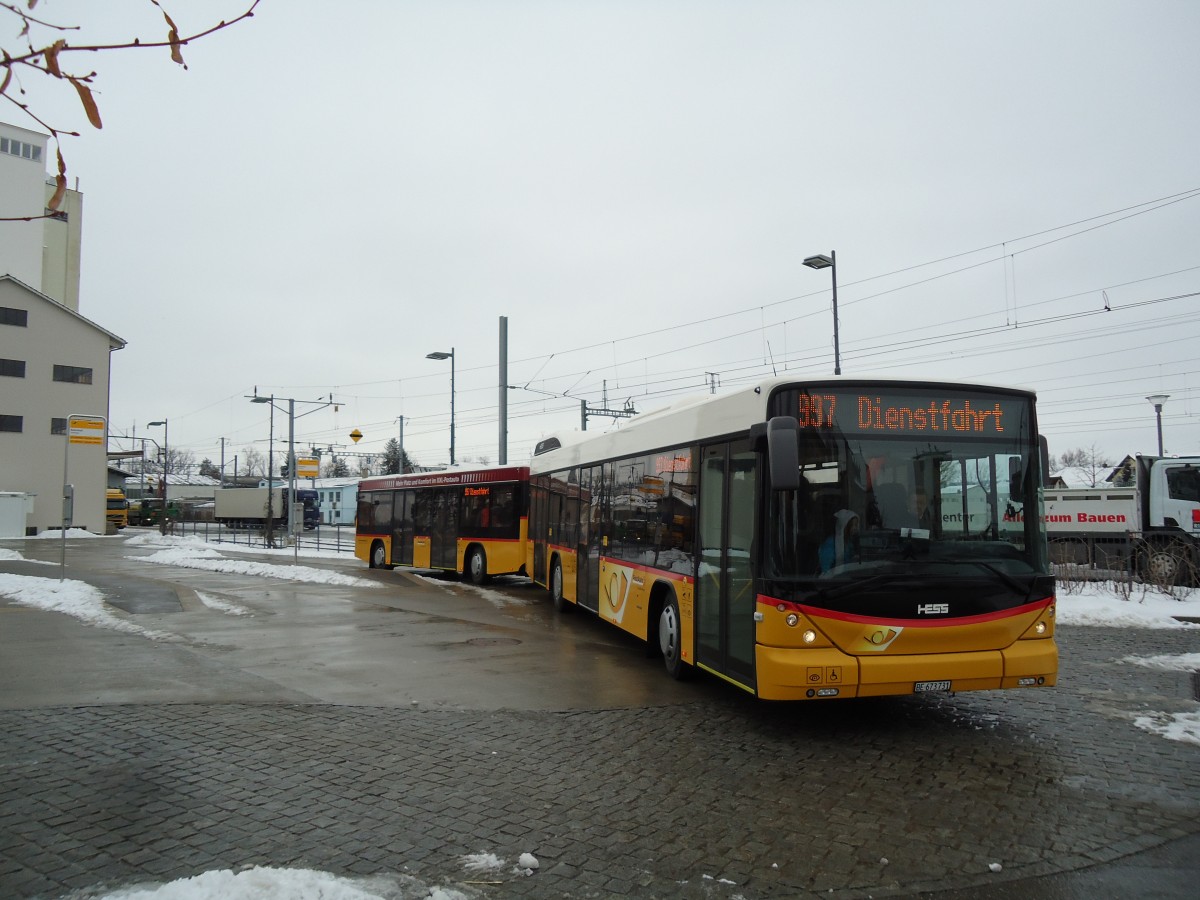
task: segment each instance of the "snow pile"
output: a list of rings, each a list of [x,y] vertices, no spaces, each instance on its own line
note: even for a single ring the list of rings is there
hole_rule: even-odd
[[[1057,621],[1061,624],[1092,626],[1168,629],[1197,629],[1200,625],[1181,621],[1175,617],[1200,619],[1200,593],[1194,590],[1180,594],[1180,599],[1150,593],[1135,599],[1125,599],[1112,589],[1100,583],[1082,586],[1077,593],[1059,593],[1057,597]]]
[[[243,606],[233,603],[212,595],[200,592],[196,592],[196,596],[206,607],[226,614],[240,616],[254,616],[253,611]]]
[[[95,900],[307,900],[434,900],[467,900],[468,895],[456,890],[428,886],[409,876],[390,877],[342,878],[320,871],[256,866],[236,873],[229,870],[215,870],[161,885],[132,886],[93,896]]]
[[[68,528],[65,535],[67,539],[86,538],[97,538],[103,536],[82,529],[74,528]],[[61,540],[64,534],[59,530],[45,530],[33,536],[29,539],[46,539]]]
[[[1200,744],[1200,706],[1195,711],[1179,713],[1152,712],[1134,719],[1134,726],[1172,740]],[[1200,671],[1200,653],[1190,653],[1172,656],[1162,655],[1147,657],[1128,656],[1121,661],[1167,671],[1184,671],[1193,672]]]
[[[492,853],[480,851],[480,853],[470,854],[461,858],[464,869],[471,873],[498,873],[507,865],[504,859]],[[517,863],[512,869],[512,873],[531,877],[540,866],[540,862],[532,853],[524,852],[519,855]]]
[[[131,560],[167,566],[172,566],[232,574],[269,577],[285,580],[353,587],[382,587],[377,582],[306,566],[278,565],[246,560],[230,560],[197,539],[184,539],[180,543],[170,545],[148,556],[126,556]]]
[[[84,582],[72,580],[59,581],[55,579],[0,573],[0,596],[8,597],[20,605],[62,613],[92,625],[126,633],[138,634],[156,640],[178,641],[179,637],[171,633],[147,629],[114,615],[105,605],[104,596],[98,589]]]
[[[1173,714],[1157,712],[1135,718],[1134,725],[1139,728],[1162,736],[1172,740],[1200,744],[1200,711]]]

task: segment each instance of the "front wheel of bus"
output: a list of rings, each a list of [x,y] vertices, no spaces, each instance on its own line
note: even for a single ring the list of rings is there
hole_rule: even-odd
[[[478,546],[473,546],[468,553],[464,572],[468,580],[475,585],[482,585],[488,581],[486,556],[482,548]]]
[[[659,617],[658,626],[658,637],[659,645],[668,674],[676,680],[684,680],[690,673],[690,667],[683,662],[681,650],[681,619],[677,599],[672,595],[664,605]]]
[[[384,545],[381,541],[377,541],[372,544],[369,561],[369,568],[387,569],[392,568],[386,564],[386,551]]]

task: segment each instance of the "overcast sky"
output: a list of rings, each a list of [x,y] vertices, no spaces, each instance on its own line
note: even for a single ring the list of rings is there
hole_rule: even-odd
[[[713,372],[725,388],[773,373],[832,374],[831,272],[804,268],[803,257],[837,250],[843,373],[993,381],[1034,387],[1052,453],[1091,445],[1111,456],[1156,449],[1155,418],[1147,394],[1169,393],[1162,421],[1166,452],[1200,453],[1200,53],[1200,4],[1186,0],[1119,2],[755,2],[751,0],[467,2],[264,0],[254,18],[186,48],[187,72],[158,50],[90,57],[104,130],[90,130],[70,87],[25,81],[30,97],[58,125],[84,132],[63,144],[70,175],[85,193],[81,313],[130,342],[113,356],[112,433],[162,436],[146,422],[168,417],[171,443],[213,460],[268,443],[267,408],[244,399],[253,393],[341,403],[296,420],[297,445],[379,451],[405,416],[405,448],[422,465],[448,461],[450,366],[425,354],[456,350],[458,459],[498,458],[498,319],[509,317],[509,462],[523,462],[541,435],[579,427],[580,401],[646,410],[707,389]],[[36,12],[52,22],[105,21],[75,40],[159,37],[162,15],[146,0],[43,0]],[[250,0],[162,1],[186,34],[242,12]]]

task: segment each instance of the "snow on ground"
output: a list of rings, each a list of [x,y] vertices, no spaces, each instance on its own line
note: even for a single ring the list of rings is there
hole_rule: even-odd
[[[197,537],[152,535],[146,534],[129,539],[125,546],[154,547],[162,548],[148,556],[125,556],[131,560],[167,566],[173,566],[232,574],[269,577],[285,580],[343,586],[376,588],[381,586],[376,582],[322,569],[296,565],[279,565],[254,561],[230,559],[222,555],[221,551],[237,547],[231,544],[209,544]],[[282,551],[290,556],[293,550]]]
[[[65,614],[91,625],[122,632],[136,634],[155,640],[178,641],[179,637],[171,633],[144,628],[116,615],[105,605],[104,596],[98,589],[84,582],[69,579],[61,580],[49,578],[0,573],[0,596],[8,598],[21,605]]]
[[[468,900],[480,878],[501,880],[534,875],[539,864],[533,854],[522,854],[514,865],[487,851],[462,857],[465,893],[457,888],[430,886],[406,875],[345,879],[318,871],[256,867],[241,871],[215,870],[165,884],[133,886],[106,893],[74,894],[80,900],[271,900]],[[1185,622],[1179,618],[1200,619],[1200,591],[1177,591],[1172,595],[1140,587],[1133,591],[1121,583],[1068,583],[1061,585],[1057,601],[1059,625],[1162,629],[1200,629],[1200,624]],[[100,627],[141,634],[152,639],[179,640],[175,635],[143,629],[108,612],[101,592],[83,582],[0,573],[0,595],[24,605],[60,612]],[[130,557],[154,563],[295,580],[378,586],[371,582],[306,567],[274,565],[225,558],[212,546],[197,538],[151,535],[130,538],[128,545],[161,548],[149,557]],[[1200,744],[1200,707],[1193,711],[1178,713],[1149,711],[1132,719],[1134,726],[1168,739]],[[1200,652],[1175,656],[1125,657],[1124,663],[1190,672],[1200,669]],[[214,596],[200,594],[201,602],[216,611],[236,615],[250,614],[248,610]],[[521,602],[495,591],[473,587],[487,601],[502,605]],[[0,561],[21,561],[19,552],[0,550]],[[449,590],[449,585],[432,578],[427,582]],[[275,552],[290,556],[292,549]],[[217,544],[223,550],[236,548]]]
[[[1178,617],[1200,619],[1200,590],[1183,591],[1176,589],[1176,595],[1169,595],[1157,590],[1140,585],[1130,592],[1124,584],[1108,582],[1071,583],[1060,584],[1057,597],[1057,620],[1059,624],[1094,626],[1175,629],[1199,628],[1200,625],[1179,621]]]
[[[243,606],[203,592],[196,592],[197,598],[207,607],[226,614],[241,616],[254,616],[253,611]]]
[[[127,886],[114,891],[77,893],[71,895],[74,900],[236,900],[465,900],[478,895],[450,887],[432,887],[408,875],[381,875],[358,878],[341,878],[320,871],[256,866],[236,872],[229,870],[214,870],[167,883]],[[493,884],[519,877],[530,877],[539,869],[540,863],[532,853],[522,852],[512,867],[502,858],[486,851],[461,858],[465,876],[464,886]]]
[[[448,582],[442,574],[432,575],[418,572],[414,574],[431,587],[435,587],[447,593],[454,593],[456,588],[471,591],[498,608],[504,608],[514,606],[527,606],[533,603],[532,598],[517,597],[494,590],[464,582]]]
[[[71,894],[72,898],[98,900],[468,900],[470,895],[454,889],[430,887],[410,876],[374,876],[359,878],[342,878],[314,870],[277,868],[256,866],[235,873],[230,870],[216,870],[164,884],[137,885],[103,893]]]

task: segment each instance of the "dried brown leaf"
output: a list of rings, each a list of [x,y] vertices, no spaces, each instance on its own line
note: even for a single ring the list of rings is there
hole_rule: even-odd
[[[47,68],[50,74],[57,78],[63,77],[57,58],[60,51],[66,46],[66,40],[61,39],[41,51],[46,63]]]
[[[51,210],[58,210],[67,190],[66,168],[64,160],[62,156],[61,149],[57,150],[58,172],[56,179],[56,189],[54,194],[46,206]]]
[[[98,108],[91,91],[87,85],[75,78],[68,78],[75,87],[91,124],[97,129],[102,129],[102,123]]]
[[[186,67],[180,50],[181,44],[177,30],[172,28],[168,37],[171,47],[171,59],[175,62]]]

